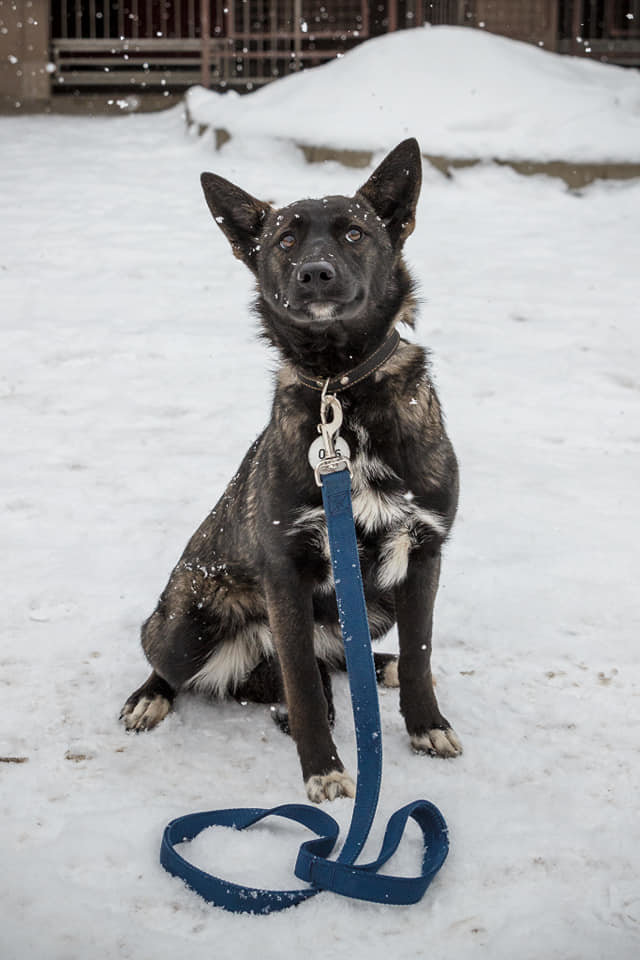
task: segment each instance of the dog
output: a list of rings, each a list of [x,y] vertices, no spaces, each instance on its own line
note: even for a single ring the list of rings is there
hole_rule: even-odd
[[[190,539],[142,633],[142,646],[153,670],[147,681],[128,698],[121,715],[127,730],[142,731],[155,727],[169,712],[179,690],[195,689],[212,695],[279,705],[273,715],[295,741],[308,797],[313,803],[355,794],[355,785],[339,757],[331,732],[334,715],[330,673],[345,666],[321,495],[308,461],[308,448],[317,434],[321,391],[326,382],[338,394],[344,413],[343,437],[351,454],[353,506],[371,636],[378,640],[397,622],[400,656],[375,654],[378,681],[399,688],[400,707],[414,751],[450,758],[462,753],[460,741],[438,707],[431,674],[432,617],[440,570],[441,550],[453,524],[458,498],[458,467],[423,348],[398,337],[396,325],[414,325],[416,306],[413,283],[402,256],[404,242],[413,231],[421,181],[421,157],[416,139],[400,142],[354,195],[304,199],[277,210],[216,174],[203,173],[201,179],[207,205],[237,256],[257,278],[255,309],[265,339],[278,350],[280,360],[271,417],[213,510]]]

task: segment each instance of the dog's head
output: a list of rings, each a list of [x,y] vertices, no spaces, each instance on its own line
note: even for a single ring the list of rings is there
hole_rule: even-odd
[[[397,313],[410,295],[411,283],[401,257],[402,245],[414,229],[416,207],[421,183],[421,157],[416,139],[409,139],[396,146],[353,197],[336,196],[298,201],[280,209],[258,200],[225,179],[210,173],[203,173],[201,180],[209,209],[230,242],[235,255],[251,269],[258,281],[257,309],[268,337],[288,358],[309,367],[309,357],[317,357],[321,367],[344,367],[346,358],[354,359],[375,348],[387,333]]]

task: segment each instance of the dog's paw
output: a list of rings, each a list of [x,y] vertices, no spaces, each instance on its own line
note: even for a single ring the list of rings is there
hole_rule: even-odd
[[[399,687],[398,664],[397,659],[393,659],[386,664],[382,670],[381,679],[383,686],[393,688]]]
[[[164,696],[158,694],[152,697],[146,696],[138,698],[134,695],[124,705],[120,717],[128,731],[140,732],[151,730],[161,722],[171,710],[171,702]]]
[[[443,730],[435,728],[430,730],[423,734],[411,736],[411,747],[417,752],[445,758],[452,758],[458,756],[462,753],[462,744],[455,732],[450,728]]]
[[[313,803],[320,803],[326,800],[333,800],[339,797],[344,796],[351,798],[355,797],[356,787],[354,782],[347,772],[335,770],[325,775],[314,775],[307,780],[305,785],[308,797]]]
[[[290,735],[291,731],[290,730],[288,709],[284,703],[270,706],[271,717],[283,734]]]

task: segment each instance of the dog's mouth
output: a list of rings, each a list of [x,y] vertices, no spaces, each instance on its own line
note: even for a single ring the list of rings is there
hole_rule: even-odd
[[[309,317],[312,324],[319,325],[328,325],[335,319],[339,311],[339,304],[332,301],[309,301],[305,306],[305,310]]]
[[[299,302],[290,302],[287,311],[293,322],[301,326],[305,326],[315,329],[323,329],[350,319],[361,312],[365,294],[359,290],[349,299],[328,298],[320,299],[310,299]]]

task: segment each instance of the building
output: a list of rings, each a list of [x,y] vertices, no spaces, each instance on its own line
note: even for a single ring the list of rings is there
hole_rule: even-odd
[[[560,52],[631,66],[640,66],[640,0],[393,0],[154,0],[57,0],[0,0],[0,95],[9,109],[36,108],[78,92],[177,94],[196,82],[219,90],[232,86],[244,92],[293,71],[310,67],[342,54],[361,41],[386,32],[418,26],[426,22],[483,29]]]

